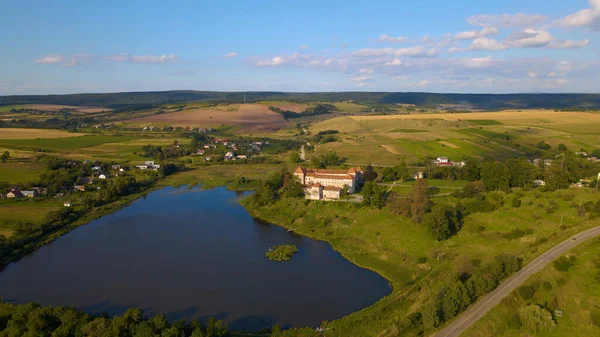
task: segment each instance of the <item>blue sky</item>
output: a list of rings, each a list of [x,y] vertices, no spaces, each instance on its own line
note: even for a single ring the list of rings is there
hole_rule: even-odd
[[[254,90],[292,91],[418,91],[441,92],[598,92],[600,78],[600,0],[502,0],[465,0],[343,1],[339,0],[219,1],[51,1],[5,0],[0,3],[0,95],[167,90],[182,89],[231,91]]]

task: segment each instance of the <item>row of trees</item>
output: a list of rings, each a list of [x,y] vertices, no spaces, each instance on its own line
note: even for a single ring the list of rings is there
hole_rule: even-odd
[[[97,317],[92,317],[81,311],[70,307],[43,307],[35,303],[31,303],[23,305],[17,305],[0,302],[0,330],[3,336],[69,337],[76,336],[103,337],[218,337],[230,336],[225,322],[211,318],[204,325],[195,320],[189,323],[180,320],[170,323],[162,314],[145,319],[142,311],[138,309],[129,309],[123,314],[110,318],[105,315]]]

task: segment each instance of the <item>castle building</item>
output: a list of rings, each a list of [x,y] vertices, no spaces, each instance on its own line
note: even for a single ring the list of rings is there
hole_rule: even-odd
[[[358,184],[362,181],[362,176],[363,170],[359,167],[343,170],[309,169],[299,167],[295,170],[294,175],[304,187],[307,198],[312,200],[329,199],[340,199],[342,188],[347,188],[349,193],[355,193]]]

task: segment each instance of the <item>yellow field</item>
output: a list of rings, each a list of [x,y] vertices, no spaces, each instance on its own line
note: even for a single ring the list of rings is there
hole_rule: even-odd
[[[457,160],[472,156],[481,157],[488,155],[497,158],[507,158],[524,154],[534,149],[538,142],[544,141],[554,148],[560,144],[565,144],[569,149],[577,151],[581,148],[588,150],[597,147],[600,142],[600,114],[584,112],[559,112],[537,109],[539,110],[510,110],[495,112],[455,113],[426,113],[402,115],[362,116],[346,116],[329,119],[310,125],[309,129],[312,134],[326,130],[338,130],[340,133],[339,142],[318,145],[318,152],[336,151],[353,163],[394,164],[404,157],[410,160],[420,159],[427,155],[432,156],[447,156]]]
[[[0,128],[0,139],[24,139],[47,138],[59,138],[78,137],[86,135],[85,133],[70,133],[66,131],[45,129],[36,129],[14,128]]]
[[[538,109],[530,109],[528,110],[507,110],[496,112],[455,113],[417,114],[402,115],[368,116],[353,116],[352,118],[359,121],[396,120],[417,119],[428,119],[433,120],[437,119],[449,121],[488,120],[493,120],[501,122],[505,124],[552,124],[554,123],[562,125],[569,124],[575,124],[600,123],[600,114],[596,113],[580,112],[569,112]]]

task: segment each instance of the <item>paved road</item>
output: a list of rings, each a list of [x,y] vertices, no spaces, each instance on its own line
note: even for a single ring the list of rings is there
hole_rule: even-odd
[[[570,249],[580,244],[589,239],[600,236],[600,226],[598,226],[575,235],[569,239],[553,247],[544,253],[524,267],[518,272],[500,284],[496,289],[479,300],[471,307],[459,316],[449,325],[442,330],[432,335],[435,337],[457,337],[481,318],[491,309],[497,305],[505,297],[524,282],[531,276],[539,271],[552,261],[564,254]]]

